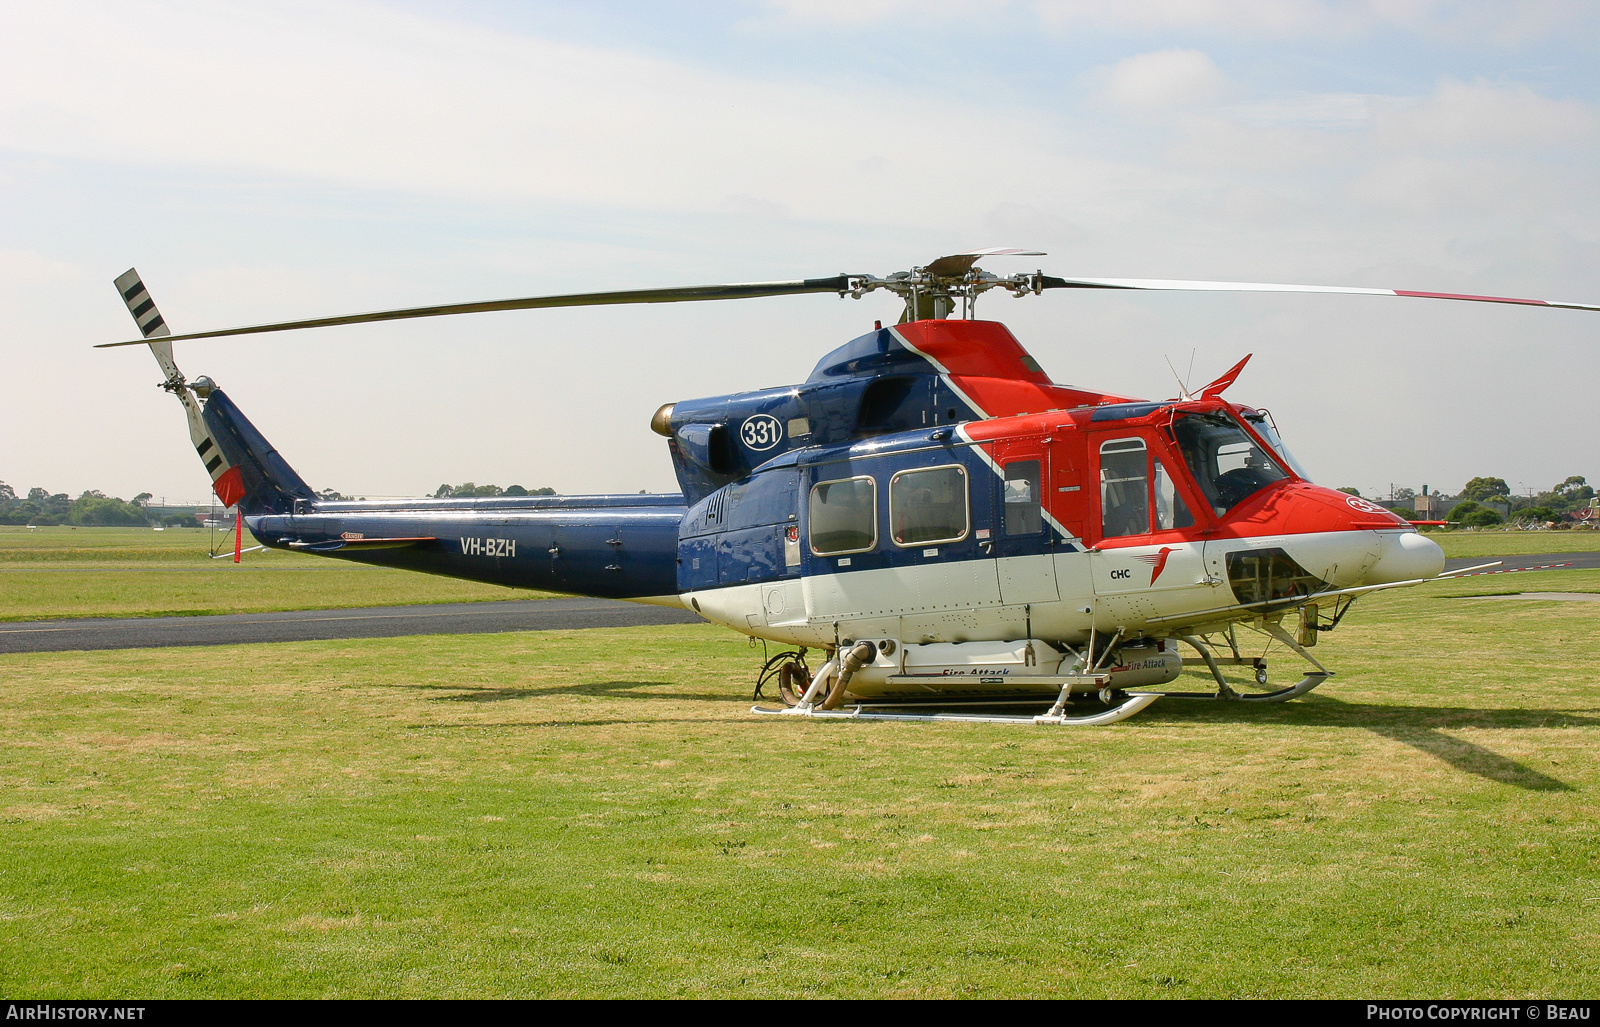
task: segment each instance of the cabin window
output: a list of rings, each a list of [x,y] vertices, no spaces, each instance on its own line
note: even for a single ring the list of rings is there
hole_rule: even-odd
[[[876,483],[871,476],[853,478],[819,483],[812,488],[809,501],[809,528],[811,549],[816,555],[825,556],[868,551],[875,547],[877,538]]]
[[[1141,438],[1107,441],[1100,448],[1101,468],[1102,536],[1107,538],[1143,534],[1150,532],[1150,516],[1146,445]]]
[[[1025,460],[1004,464],[1002,528],[1005,536],[1036,535],[1042,528],[1041,462],[1037,460]]]
[[[966,537],[969,525],[968,485],[965,469],[957,464],[939,467],[898,472],[891,478],[889,498],[893,541],[898,545],[907,546],[954,542]]]
[[[1167,530],[1193,527],[1194,519],[1173,480],[1158,458],[1153,463],[1153,484],[1156,530]]]
[[[1174,433],[1180,451],[1197,483],[1218,516],[1225,514],[1245,499],[1271,484],[1289,476],[1250,437],[1235,421],[1224,414],[1187,414],[1176,421]]]

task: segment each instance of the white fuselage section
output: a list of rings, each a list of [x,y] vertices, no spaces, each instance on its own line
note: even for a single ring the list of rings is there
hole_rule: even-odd
[[[1431,576],[1443,569],[1443,555],[1436,544],[1410,531],[1342,531],[1077,551],[994,559],[938,560],[907,566],[822,574],[684,593],[681,600],[710,620],[753,636],[801,646],[831,646],[840,638],[894,638],[910,644],[1039,638],[1081,643],[1093,631],[1162,637],[1215,627],[1257,615],[1241,609],[1227,578],[1227,554],[1277,548],[1331,587],[1344,588]]]

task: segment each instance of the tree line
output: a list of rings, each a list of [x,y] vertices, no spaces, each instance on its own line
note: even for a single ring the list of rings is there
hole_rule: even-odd
[[[36,486],[20,497],[13,487],[0,480],[0,524],[47,526],[66,524],[78,526],[147,526],[155,521],[146,506],[153,497],[151,493],[141,493],[129,501],[107,495],[97,490],[86,491],[74,500],[67,493],[52,493]],[[504,488],[492,484],[480,485],[467,482],[459,485],[442,485],[432,494],[433,498],[544,496],[557,494],[553,488],[528,489],[518,484]],[[165,526],[193,527],[198,523],[194,516],[172,514],[160,519]],[[329,500],[353,499],[328,488],[317,493],[321,498]]]
[[[84,491],[75,501],[65,493],[50,493],[46,488],[30,488],[25,496],[19,496],[10,485],[0,481],[0,524],[49,526],[63,524],[90,526],[145,526],[151,521],[144,505],[153,497],[148,493],[142,493],[130,501],[108,496],[97,490]],[[193,518],[186,518],[185,523],[193,523]]]
[[[514,485],[504,488],[492,484],[478,485],[470,482],[454,486],[443,484],[432,494],[432,498],[461,498],[505,496],[509,497],[524,496],[551,496],[559,494],[552,488],[546,487],[531,490],[519,485]]]
[[[1468,527],[1487,527],[1502,523],[1508,518],[1485,504],[1492,503],[1508,507],[1510,520],[1560,523],[1591,507],[1597,494],[1583,476],[1573,475],[1544,491],[1529,495],[1515,495],[1504,478],[1482,475],[1469,480],[1457,496],[1436,493],[1441,500],[1462,500],[1446,514],[1445,520]],[[1417,494],[1410,488],[1395,489],[1392,499],[1403,503],[1413,501]],[[1396,506],[1392,510],[1400,516],[1415,520],[1417,513],[1408,507]],[[1359,496],[1357,489],[1347,487],[1338,490]]]

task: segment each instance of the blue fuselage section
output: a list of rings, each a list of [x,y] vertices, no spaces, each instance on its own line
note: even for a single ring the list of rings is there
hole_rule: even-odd
[[[248,517],[251,532],[267,546],[514,587],[626,599],[668,598],[677,594],[676,567],[679,526],[685,510],[681,495],[495,498],[476,500],[417,500],[392,503],[301,501],[293,512]]]
[[[868,569],[924,560],[921,546],[892,544],[887,487],[895,472],[959,463],[973,486],[966,519],[981,524],[993,520],[995,477],[951,427],[981,417],[926,358],[907,349],[887,330],[875,330],[830,353],[801,385],[674,404],[667,436],[682,494],[349,502],[322,500],[300,479],[220,389],[212,392],[204,417],[233,464],[240,468],[247,494],[242,506],[252,533],[267,546],[516,587],[624,599],[670,601],[682,593],[835,571],[845,565]],[[871,534],[880,541],[842,562],[822,557],[812,544],[806,498],[820,481],[866,475],[882,490]],[[942,541],[945,560],[986,559],[995,555],[987,532],[962,530],[960,539]],[[1045,532],[1032,544],[1037,548],[1056,542]]]

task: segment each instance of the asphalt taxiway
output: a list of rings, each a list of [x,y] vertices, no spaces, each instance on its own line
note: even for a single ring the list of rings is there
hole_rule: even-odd
[[[485,633],[694,623],[701,619],[689,610],[590,598],[556,598],[552,599],[182,617],[108,618],[0,623],[0,653],[93,650],[390,637],[433,634]]]

